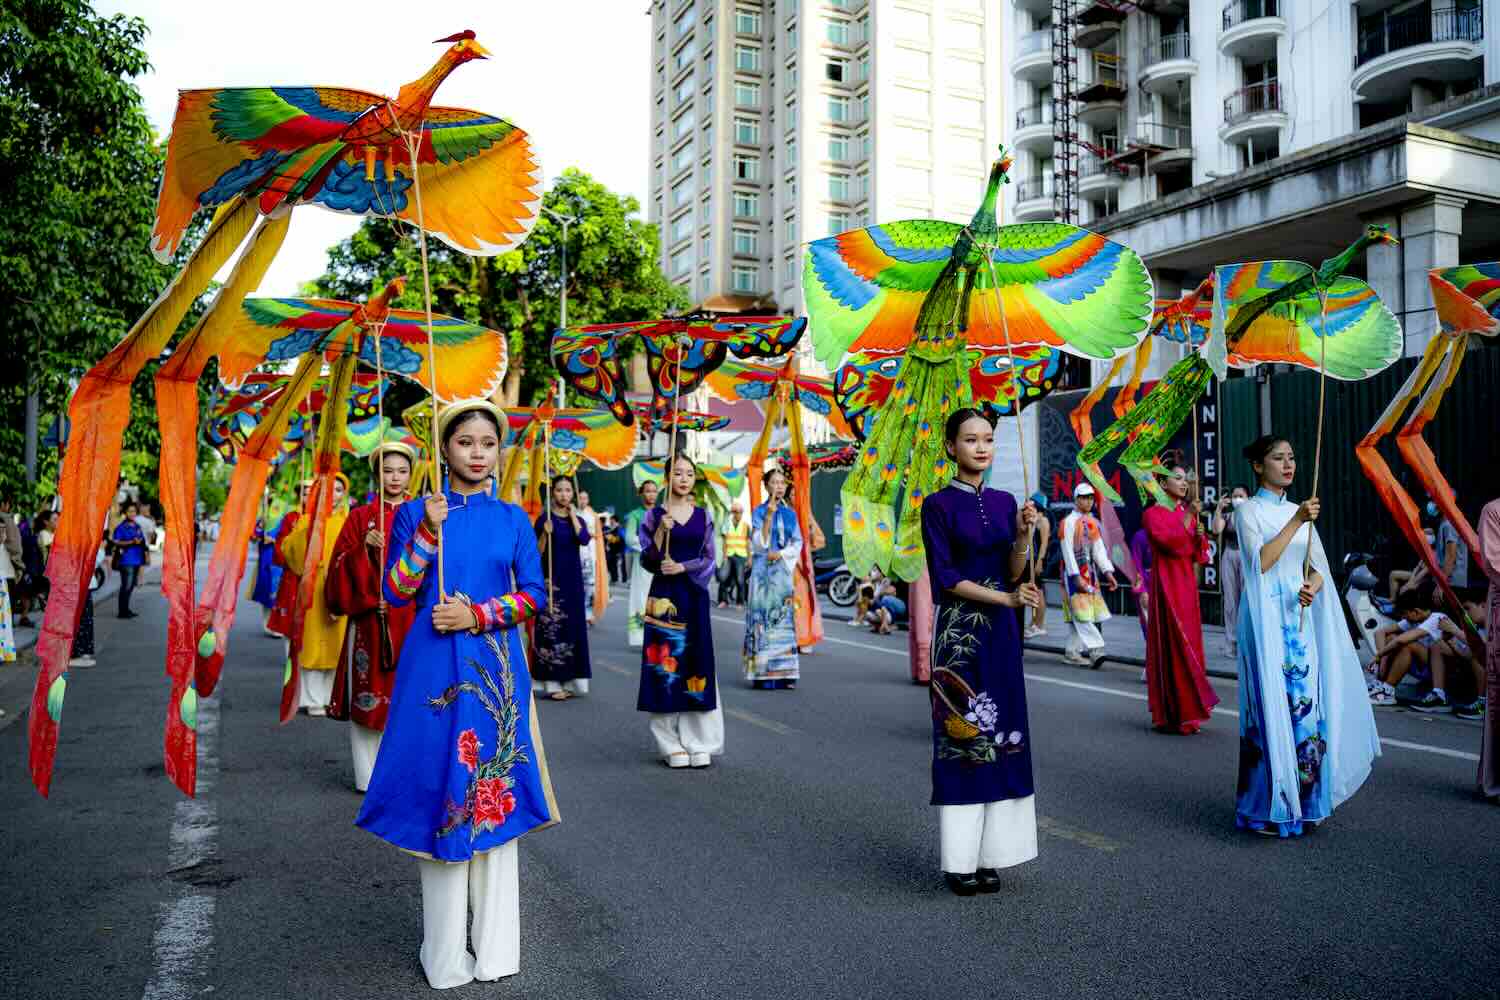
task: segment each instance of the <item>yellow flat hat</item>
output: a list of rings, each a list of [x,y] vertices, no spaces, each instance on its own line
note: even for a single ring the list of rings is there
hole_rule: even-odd
[[[503,410],[488,399],[477,398],[458,400],[448,404],[441,409],[438,415],[436,441],[441,442],[448,426],[453,419],[472,412],[483,411],[490,413],[494,418],[503,438],[507,422]]]
[[[416,448],[404,441],[386,441],[379,445],[371,452],[369,459],[372,465],[378,465],[381,459],[385,453],[399,454],[405,456],[414,470],[418,462],[418,454]]]

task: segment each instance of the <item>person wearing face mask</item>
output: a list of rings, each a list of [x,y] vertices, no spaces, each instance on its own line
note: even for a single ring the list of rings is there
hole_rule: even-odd
[[[705,768],[724,747],[723,709],[718,697],[708,585],[715,571],[715,528],[707,510],[695,503],[693,490],[697,479],[696,463],[680,451],[669,464],[667,501],[649,511],[641,523],[642,564],[653,576],[644,617],[645,631],[637,709],[650,714],[649,729],[663,761],[670,768]]]
[[[1098,626],[1111,617],[1101,591],[1101,579],[1104,590],[1115,591],[1117,584],[1099,523],[1092,513],[1096,497],[1094,489],[1088,482],[1080,482],[1074,489],[1075,510],[1069,513],[1062,523],[1060,542],[1066,600],[1065,609],[1072,631],[1065,644],[1064,660],[1075,664],[1096,665],[1103,654],[1104,642]]]
[[[348,516],[346,502],[348,479],[340,473],[333,480],[332,507],[323,528],[321,559],[318,563],[311,604],[305,611],[298,664],[299,678],[299,710],[305,710],[310,716],[324,717],[333,692],[333,679],[343,653],[348,618],[332,613],[325,592],[331,557]],[[288,536],[283,546],[284,557],[289,565],[300,569],[304,566],[314,517],[310,510],[297,524]]]
[[[593,537],[590,522],[573,506],[577,494],[572,476],[556,475],[550,485],[550,508],[541,512],[534,525],[544,566],[549,576],[548,607],[538,616],[533,629],[534,648],[531,660],[535,679],[540,683],[540,690],[552,700],[562,701],[588,693],[591,671],[588,630],[587,578],[590,571],[580,556],[592,549]]]
[[[1457,529],[1447,517],[1440,515],[1440,510],[1435,502],[1429,500],[1427,507],[1428,516],[1438,521],[1435,537],[1435,550],[1438,563],[1451,587],[1464,591],[1469,585],[1469,552]],[[1457,498],[1453,495],[1453,502],[1457,504]]]
[[[1233,514],[1251,495],[1247,486],[1236,483],[1228,496],[1222,497],[1216,506],[1210,529],[1216,539],[1216,547],[1220,561],[1219,570],[1224,632],[1228,654],[1232,660],[1238,656],[1236,637],[1240,602],[1244,581],[1239,555],[1238,538],[1233,522]]]
[[[1192,487],[1185,468],[1173,465],[1167,474],[1156,476],[1171,505],[1155,504],[1146,509],[1141,519],[1151,547],[1150,593],[1146,656],[1148,698],[1153,725],[1157,731],[1190,735],[1197,733],[1219,700],[1207,678],[1198,595],[1197,567],[1209,563],[1208,538],[1199,520],[1201,501],[1189,497]]]
[[[1393,570],[1389,575],[1389,590],[1391,602],[1397,600],[1402,593],[1418,591],[1432,586],[1426,562],[1420,559],[1418,563],[1410,570]],[[1424,530],[1425,544],[1435,555],[1437,561],[1441,562],[1441,556],[1437,548],[1437,536],[1433,528],[1427,526]],[[1428,518],[1436,517],[1438,507],[1430,502],[1427,506]]]
[[[419,960],[430,987],[444,989],[516,974],[520,966],[518,838],[557,822],[558,813],[535,712],[521,626],[545,607],[548,592],[533,528],[521,507],[494,497],[490,486],[507,422],[499,409],[487,400],[460,400],[440,409],[434,433],[448,469],[441,492],[403,503],[394,517],[383,580],[385,600],[392,606],[414,606],[416,615],[401,651],[385,736],[356,825],[418,859],[423,931]]]
[[[410,606],[392,607],[383,598],[380,583],[392,525],[397,509],[404,503],[418,454],[414,448],[397,440],[379,445],[369,459],[379,478],[377,498],[351,511],[336,539],[326,576],[325,593],[328,608],[334,616],[348,616],[350,642],[334,676],[328,715],[337,720],[348,720],[355,790],[366,792],[387,721],[399,654],[415,613]]]
[[[1381,749],[1361,665],[1329,582],[1332,574],[1314,525],[1321,508],[1316,496],[1295,504],[1288,495],[1296,474],[1296,458],[1289,440],[1274,434],[1257,439],[1243,450],[1258,480],[1258,492],[1236,511],[1235,523],[1245,580],[1238,635],[1240,753],[1235,825],[1266,836],[1291,837],[1326,819],[1366,781]]]
[[[940,867],[949,890],[962,897],[1001,890],[1000,868],[1019,865],[1038,856],[1030,738],[1018,611],[1042,602],[1041,590],[1026,580],[1037,510],[1030,501],[1019,507],[1012,494],[984,487],[984,480],[994,456],[994,418],[968,406],[951,414],[944,429],[948,457],[957,466],[953,480],[923,500],[921,522],[926,562],[937,607],[930,687],[933,739],[931,803],[939,807]]]

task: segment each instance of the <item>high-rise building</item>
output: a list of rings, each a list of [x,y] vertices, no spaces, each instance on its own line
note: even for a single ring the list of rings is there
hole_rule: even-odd
[[[966,222],[981,199],[989,163],[1003,134],[1002,0],[656,0],[651,4],[653,71],[649,218],[661,227],[661,266],[700,303],[803,311],[801,276],[804,242],[880,220],[940,218]]]
[[[1500,41],[1499,0],[1006,0],[1007,137],[1019,150],[1012,204],[1015,220],[1065,220],[1097,230],[1134,248],[1150,266],[1162,296],[1196,285],[1215,264],[1273,258],[1319,262],[1349,245],[1367,222],[1385,222],[1403,241],[1402,246],[1373,248],[1355,267],[1405,321],[1409,352],[1421,349],[1433,327],[1424,274],[1431,267],[1500,256]]]

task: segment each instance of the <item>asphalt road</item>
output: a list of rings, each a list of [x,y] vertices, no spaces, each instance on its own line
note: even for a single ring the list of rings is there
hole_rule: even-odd
[[[930,746],[925,691],[908,683],[904,634],[885,640],[834,622],[795,692],[749,692],[735,677],[741,628],[726,612],[715,619],[728,750],[709,771],[668,771],[651,755],[644,717],[634,711],[637,657],[624,643],[621,599],[591,636],[596,675],[592,697],[539,707],[563,822],[522,841],[522,971],[518,978],[451,991],[454,998],[837,997],[1481,997],[1500,991],[1499,810],[1471,796],[1478,728],[1447,718],[1381,712],[1385,752],[1370,783],[1319,832],[1281,843],[1235,832],[1232,821],[1237,742],[1233,684],[1218,683],[1222,710],[1195,739],[1151,734],[1137,671],[1081,671],[1045,654],[1027,658],[1042,841],[1040,859],[1008,874],[1000,895],[960,900],[943,889],[937,870],[936,810],[928,806]],[[72,674],[51,801],[36,796],[25,774],[24,719],[0,718],[0,914],[0,995],[28,998],[402,998],[429,995],[419,967],[420,899],[414,862],[351,825],[357,807],[343,726],[304,717],[277,727],[281,644],[260,635],[254,605],[243,605],[220,695],[203,703],[203,793],[190,803],[165,781],[160,763],[164,608],[154,585],[138,591],[139,620],[119,621],[101,607],[99,667]]]

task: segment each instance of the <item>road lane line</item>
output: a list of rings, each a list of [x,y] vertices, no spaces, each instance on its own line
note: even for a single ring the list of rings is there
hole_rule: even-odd
[[[783,724],[743,710],[725,707],[723,713],[740,720],[764,728],[780,735],[792,735],[799,732],[793,728]]]
[[[1037,828],[1043,833],[1107,853],[1114,853],[1125,845],[1099,834],[1070,827],[1046,816],[1037,816]]]
[[[219,770],[216,745],[219,720],[219,699],[202,698],[197,704],[198,762],[196,798],[179,800],[175,807],[169,842],[168,879],[183,878],[173,898],[160,906],[152,941],[152,973],[143,990],[143,1000],[175,1000],[200,994],[213,987],[206,981],[214,947],[214,920],[217,890],[211,883],[194,882],[193,873],[217,860],[217,806],[213,795]]]
[[[1149,701],[1146,694],[1104,686],[1035,675],[1027,673],[1026,680],[1139,701]],[[1396,748],[1473,762],[1479,762],[1479,754],[1391,738],[1382,736],[1379,741],[1384,745]],[[908,651],[825,636],[824,641],[905,658],[909,656]],[[1213,708],[1213,715],[1238,719],[1240,714],[1235,709]],[[719,620],[729,622],[734,620],[718,616],[712,616]]]

